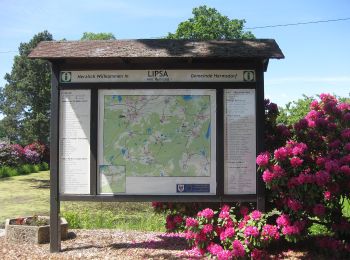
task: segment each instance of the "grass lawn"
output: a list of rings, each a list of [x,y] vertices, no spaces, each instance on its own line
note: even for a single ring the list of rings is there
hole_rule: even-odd
[[[160,231],[164,231],[164,216],[154,213],[149,203],[120,203],[116,202],[112,203],[90,202],[61,202],[61,215],[67,219],[71,228],[114,228],[126,230]],[[0,226],[2,226],[7,218],[11,218],[21,216],[29,216],[35,214],[40,214],[49,215],[49,171],[5,178],[0,178]]]
[[[49,210],[49,171],[42,171],[42,172],[25,175],[3,178],[0,179],[0,224],[4,223],[6,218],[11,218],[21,216],[29,216],[35,214],[48,214]]]

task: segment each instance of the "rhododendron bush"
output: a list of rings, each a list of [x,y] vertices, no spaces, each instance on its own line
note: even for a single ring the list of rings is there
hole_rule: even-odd
[[[264,152],[257,157],[257,163],[263,179],[271,193],[270,198],[276,207],[285,213],[279,223],[283,226],[282,232],[288,240],[294,240],[308,234],[308,229],[312,224],[317,223],[324,225],[337,239],[344,240],[349,239],[350,225],[349,220],[342,215],[343,199],[349,199],[350,191],[350,103],[339,103],[336,98],[327,94],[321,94],[319,101],[315,100],[311,103],[309,113],[292,127],[292,137],[282,146],[277,148],[272,152]]]
[[[187,217],[185,225],[185,234],[191,245],[195,247],[201,255],[208,255],[215,256],[219,259],[226,259],[250,257],[253,259],[261,259],[267,254],[263,249],[267,247],[271,242],[279,240],[280,236],[280,228],[275,224],[270,224],[267,222],[273,218],[278,212],[273,211],[267,214],[264,214],[254,209],[250,214],[247,207],[241,207],[239,211],[234,207],[224,205],[219,211],[215,212],[212,209],[208,208],[198,212],[196,217]]]
[[[38,142],[34,142],[24,147],[18,144],[11,144],[4,142],[0,142],[0,166],[16,166],[27,163],[28,164],[37,164],[43,162],[48,162],[49,151],[47,146]]]

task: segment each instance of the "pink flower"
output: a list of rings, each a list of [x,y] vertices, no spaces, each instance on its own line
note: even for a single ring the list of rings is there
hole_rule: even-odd
[[[301,208],[302,210],[302,206],[300,202],[294,199],[288,198],[287,203],[288,207],[292,210],[296,212],[300,210]]]
[[[293,225],[291,226],[286,226],[282,228],[282,233],[285,235],[296,235],[300,234],[300,231],[297,226]]]
[[[231,207],[228,205],[226,204],[222,206],[221,209],[222,213],[224,211],[229,212]]]
[[[179,215],[174,216],[174,219],[173,219],[176,224],[181,224],[183,220],[183,218]]]
[[[348,143],[344,146],[344,148],[346,151],[350,151],[350,142]]]
[[[189,230],[186,230],[185,235],[185,237],[187,240],[194,239],[195,235],[195,233]]]
[[[344,165],[340,167],[340,171],[344,173],[345,175],[350,177],[350,167],[348,165]]]
[[[286,226],[290,225],[290,220],[288,215],[284,214],[283,214],[277,218],[276,221],[277,225],[280,227]]]
[[[198,221],[196,219],[192,218],[188,217],[190,218],[186,218],[186,227],[197,227],[198,225]]]
[[[224,219],[226,219],[230,217],[230,213],[227,211],[221,211],[219,215],[219,218]]]
[[[275,180],[275,175],[269,170],[268,169],[264,171],[262,177],[264,182],[268,183],[271,182],[274,178]]]
[[[244,231],[244,234],[247,236],[251,236],[255,237],[259,236],[259,231],[257,227],[253,226],[247,226]]]
[[[222,250],[223,252],[223,248],[219,245],[215,243],[211,242],[213,243],[210,243],[207,247],[207,251],[213,255],[218,255]]]
[[[213,231],[213,228],[212,224],[205,224],[203,227],[202,232],[205,234],[207,234]]]
[[[313,100],[310,104],[310,109],[314,110],[318,110],[319,108],[319,104],[317,100]]]
[[[244,257],[245,255],[245,250],[242,244],[239,240],[235,240],[233,243],[233,251],[232,249],[233,256],[238,257]]]
[[[324,194],[324,199],[326,200],[330,200],[331,198],[331,192],[327,191],[325,191]]]
[[[244,206],[241,206],[240,209],[240,213],[242,216],[246,216],[247,215],[249,211],[248,207]]]
[[[317,216],[321,216],[320,217],[324,216],[325,212],[326,209],[325,209],[324,205],[320,204],[316,204],[313,209],[313,213]]]
[[[200,217],[203,217],[207,219],[212,219],[214,216],[214,211],[212,209],[208,208],[205,209],[197,214],[199,218]]]
[[[255,220],[259,220],[261,218],[262,214],[260,211],[256,210],[254,210],[251,214],[252,219]]]
[[[316,164],[320,167],[323,167],[326,161],[326,159],[322,157],[318,157],[316,160]]]
[[[217,258],[218,256],[218,260],[228,260],[232,259],[232,254],[230,250],[223,250],[219,252],[218,251]]]
[[[235,231],[231,226],[230,228],[226,228],[220,235],[220,240],[223,241],[227,239],[225,238],[231,238],[235,235]]]
[[[346,122],[350,122],[350,112],[348,112],[343,115],[343,120]]]
[[[283,147],[282,147],[278,149],[277,148],[274,152],[274,155],[275,159],[279,161],[283,161],[287,157],[288,153],[287,149]]]
[[[326,161],[325,165],[325,169],[330,173],[334,173],[338,171],[339,169],[339,164],[337,160],[330,160]]]
[[[298,157],[294,157],[290,159],[291,166],[294,168],[298,167],[298,166],[302,165],[303,161],[303,160]]]
[[[231,206],[226,205],[222,206],[219,216],[219,218],[224,219],[230,218],[229,217],[230,215],[229,210],[230,212],[230,207]]]
[[[254,248],[251,254],[251,256],[252,260],[259,260],[266,259],[266,252],[264,250],[260,250],[256,248]]]
[[[338,104],[337,108],[342,111],[349,110],[350,110],[350,104],[348,103],[344,103],[346,102]]]
[[[319,171],[315,174],[316,184],[319,186],[323,186],[327,184],[329,181],[330,183],[331,178],[328,172],[324,171]]]
[[[262,153],[257,157],[256,161],[257,165],[262,166],[267,166],[270,158],[270,154],[267,152],[263,153]]]
[[[348,128],[344,129],[341,133],[341,136],[345,139],[350,139],[350,128]]]
[[[267,224],[263,226],[262,232],[262,236],[266,238],[267,239],[271,238],[274,239],[278,240],[280,236],[279,235],[278,229],[277,226],[272,225],[268,224]]]
[[[292,154],[295,156],[302,155],[307,149],[307,145],[304,143],[295,143],[293,148],[292,149]]]
[[[176,228],[176,224],[172,221],[168,221],[167,219],[166,224],[166,228],[169,232],[169,229],[171,231],[175,229]]]
[[[273,165],[272,169],[273,173],[275,176],[276,177],[281,177],[285,175],[285,171],[283,169],[280,165]]]

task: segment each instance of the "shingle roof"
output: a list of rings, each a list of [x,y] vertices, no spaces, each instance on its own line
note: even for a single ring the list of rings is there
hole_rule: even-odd
[[[95,58],[110,58],[114,57],[125,58],[148,58],[165,57],[169,58],[173,57],[179,58],[183,57],[194,58],[259,58],[264,59],[273,58],[280,59],[285,57],[274,39],[245,40],[231,40],[209,41],[174,40],[162,39],[140,39],[138,40],[119,40],[97,41],[46,41],[40,42],[36,48],[29,55],[30,58],[41,58],[50,60],[57,59]]]

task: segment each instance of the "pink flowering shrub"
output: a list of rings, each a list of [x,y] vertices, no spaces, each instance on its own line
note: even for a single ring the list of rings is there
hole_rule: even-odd
[[[35,142],[24,147],[18,144],[13,144],[2,142],[0,145],[0,166],[5,166],[16,167],[25,163],[30,164],[38,164],[44,161],[48,161],[48,150],[47,146],[38,142]]]
[[[204,255],[206,254],[219,259],[248,258],[257,259],[261,259],[267,254],[264,250],[271,242],[279,240],[281,229],[278,225],[268,224],[268,220],[272,221],[272,217],[279,212],[273,211],[268,214],[264,214],[259,211],[255,210],[249,213],[245,207],[238,211],[233,207],[225,205],[218,211],[214,212],[212,209],[208,208],[198,212],[197,217],[193,218],[190,217],[186,219],[185,230],[185,236],[191,245]]]
[[[6,143],[2,142],[4,143],[0,143],[0,166],[17,166],[17,165],[22,163],[24,159],[24,151],[21,145],[17,144],[12,144]]]
[[[341,103],[333,96],[326,94],[320,94],[320,101],[316,100],[311,103],[309,113],[290,129],[291,138],[282,146],[261,154],[257,158],[257,163],[262,174],[262,178],[270,192],[269,198],[284,214],[277,219],[277,224],[285,238],[292,241],[307,235],[308,228],[316,222],[325,226],[340,242],[349,239],[350,229],[344,229],[345,226],[349,227],[349,220],[342,216],[342,205],[345,198],[350,199],[350,103]],[[343,227],[339,233],[339,226]],[[344,249],[348,247],[343,244]]]

